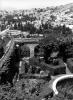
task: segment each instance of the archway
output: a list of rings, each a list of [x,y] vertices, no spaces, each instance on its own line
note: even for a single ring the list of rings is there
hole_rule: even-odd
[[[26,45],[22,45],[21,47],[20,45],[21,51],[21,56],[26,57],[30,57],[30,48]]]

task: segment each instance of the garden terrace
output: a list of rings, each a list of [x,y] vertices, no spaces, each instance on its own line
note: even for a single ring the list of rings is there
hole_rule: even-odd
[[[55,75],[66,74],[66,67],[63,61],[61,60],[59,60],[59,63],[57,65],[53,64],[47,64],[43,62],[42,64],[41,62],[41,69],[44,70],[49,70],[50,71],[50,75],[54,75],[53,76]]]

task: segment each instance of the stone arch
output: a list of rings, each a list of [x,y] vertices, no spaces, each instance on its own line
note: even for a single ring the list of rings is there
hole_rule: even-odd
[[[34,48],[39,44],[35,44],[31,43],[32,44],[27,44],[27,45],[30,49],[30,57],[33,57],[34,55]]]
[[[30,57],[30,47],[29,46],[24,44],[25,45],[20,46],[20,47],[22,51],[21,55],[23,55],[23,57]]]

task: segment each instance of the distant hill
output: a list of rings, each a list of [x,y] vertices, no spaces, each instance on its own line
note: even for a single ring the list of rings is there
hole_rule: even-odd
[[[5,13],[3,13],[2,9],[0,12],[0,14],[4,15],[5,14],[6,17],[6,13],[8,16],[8,13],[14,16],[17,15],[21,15],[24,19],[26,14],[27,15],[31,18],[31,17],[35,18],[36,23],[35,21],[35,23],[40,24],[41,24],[41,22],[45,23],[46,22],[50,23],[50,22],[55,25],[59,25],[64,24],[69,25],[73,25],[73,3],[68,4],[54,7],[38,8],[39,9],[34,8],[36,9],[24,10],[19,10],[15,11],[17,10],[12,11],[14,10],[7,12],[9,11],[4,11]],[[32,21],[34,22],[34,20]]]
[[[47,22],[52,22],[54,24],[61,24],[72,25],[73,23],[73,3],[68,4],[54,7],[49,7],[41,9],[34,10],[35,14],[35,15],[37,18],[38,19],[45,21],[43,22],[49,21]]]

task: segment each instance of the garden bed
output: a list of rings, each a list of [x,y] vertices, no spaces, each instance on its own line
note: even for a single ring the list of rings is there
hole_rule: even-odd
[[[11,88],[10,85],[0,85],[0,100],[40,100],[45,97],[48,96],[52,96],[53,95],[53,91],[49,88],[49,82],[42,79],[22,79],[18,81],[15,85],[15,86]]]

